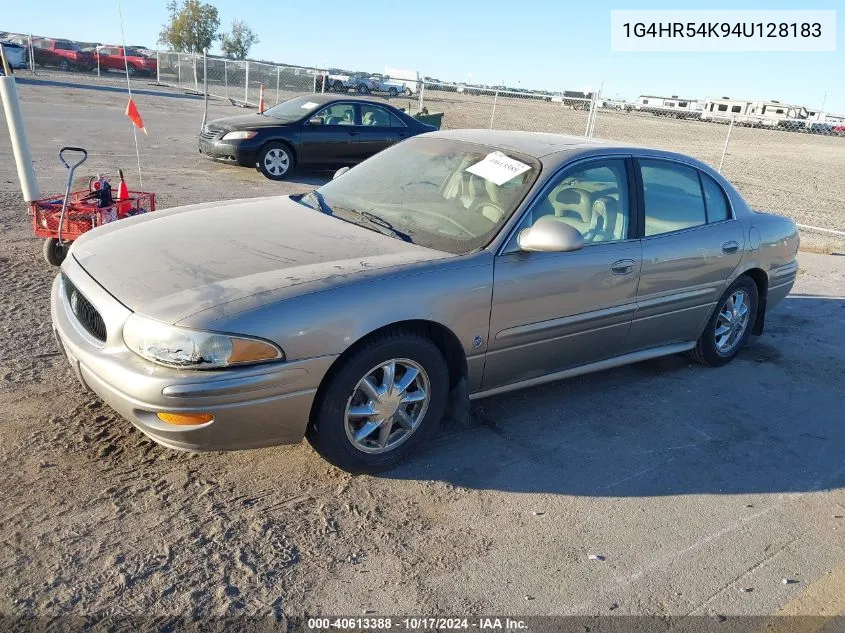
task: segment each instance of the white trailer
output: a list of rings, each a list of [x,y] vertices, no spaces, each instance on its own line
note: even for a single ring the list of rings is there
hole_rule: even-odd
[[[627,108],[637,111],[649,112],[656,115],[673,117],[678,118],[699,118],[701,115],[702,105],[699,100],[690,98],[682,98],[675,95],[668,97],[649,95],[641,95]]]
[[[701,115],[702,120],[708,120],[720,122],[728,122],[732,120],[737,124],[770,127],[777,127],[782,125],[790,127],[801,127],[808,116],[806,108],[797,105],[785,104],[778,101],[755,101],[723,97],[707,99],[704,104],[704,108]]]

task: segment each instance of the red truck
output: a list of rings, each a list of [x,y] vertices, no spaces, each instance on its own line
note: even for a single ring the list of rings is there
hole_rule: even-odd
[[[90,71],[95,67],[96,61],[92,52],[82,51],[79,45],[68,40],[54,39],[38,39],[33,42],[33,57],[36,64],[44,66],[56,66],[65,71],[70,70]]]
[[[101,70],[117,70],[123,72],[127,70],[130,75],[157,75],[157,64],[156,59],[145,55],[135,49],[108,45],[110,46],[102,46],[97,49],[97,53]]]

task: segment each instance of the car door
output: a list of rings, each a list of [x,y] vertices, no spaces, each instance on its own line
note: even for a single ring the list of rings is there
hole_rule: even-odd
[[[316,165],[350,164],[356,162],[357,145],[355,145],[358,127],[356,119],[357,113],[355,104],[351,102],[335,102],[316,112],[309,120],[303,122],[301,130],[301,146],[298,153],[298,162]]]
[[[356,154],[358,160],[363,160],[373,155],[408,136],[408,130],[404,123],[388,110],[377,105],[366,103],[359,104],[361,125],[355,129],[358,133],[355,141],[357,145]]]
[[[725,192],[712,177],[692,166],[671,160],[652,158],[640,158],[635,161],[638,186],[644,217],[642,244],[643,262],[637,298],[637,309],[631,329],[631,343],[637,349],[695,340],[725,288],[726,280],[740,262],[744,248],[744,233],[739,222],[734,218]]]
[[[630,326],[636,307],[636,293],[641,261],[641,242],[637,239],[633,212],[635,196],[630,160],[621,155],[578,162],[551,178],[535,199],[502,252],[496,257],[488,350],[482,387],[488,389],[553,373],[616,356],[626,351]],[[516,242],[518,232],[545,215],[574,226],[584,235],[585,247],[571,252],[521,252]]]

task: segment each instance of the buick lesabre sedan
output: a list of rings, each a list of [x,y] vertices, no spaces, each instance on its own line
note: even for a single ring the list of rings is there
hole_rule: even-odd
[[[446,411],[469,406],[468,400],[658,356],[686,352],[705,365],[720,366],[736,357],[751,334],[762,334],[766,313],[788,294],[796,277],[798,236],[792,220],[752,211],[729,182],[705,164],[680,154],[546,134],[468,130],[425,134],[392,147],[307,194],[194,205],[140,216],[92,230],[74,243],[52,290],[52,319],[59,344],[81,382],[151,438],[171,448],[195,451],[241,449],[307,440],[329,461],[354,473],[384,470],[426,443]]]

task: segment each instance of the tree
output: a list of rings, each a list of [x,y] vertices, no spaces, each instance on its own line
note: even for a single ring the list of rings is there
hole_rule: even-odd
[[[170,15],[169,23],[163,27],[159,37],[159,43],[167,46],[176,51],[200,53],[209,48],[219,37],[220,21],[217,8],[209,4],[204,3],[199,0],[184,0],[180,8],[177,0],[171,0],[167,6]]]
[[[258,37],[246,23],[235,19],[232,23],[232,28],[231,33],[223,34],[221,40],[221,46],[224,56],[231,59],[245,59],[251,47],[255,44],[260,43]]]

